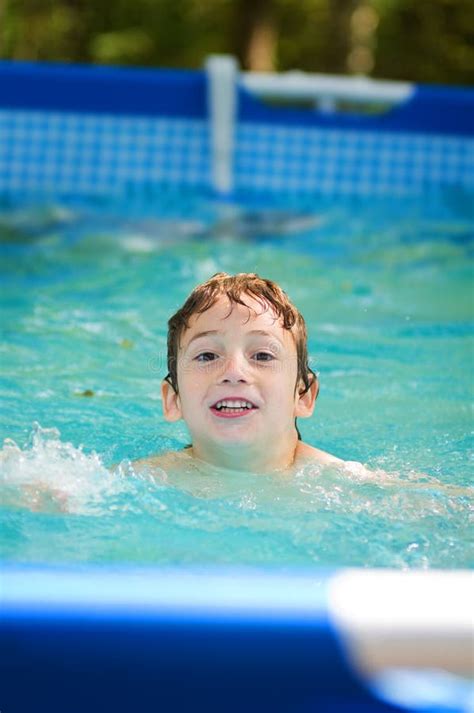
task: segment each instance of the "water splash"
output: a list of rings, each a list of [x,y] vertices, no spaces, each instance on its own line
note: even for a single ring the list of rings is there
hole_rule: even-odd
[[[0,452],[0,482],[3,503],[11,507],[25,507],[34,511],[79,514],[96,514],[105,508],[113,507],[115,499],[130,490],[127,475],[126,461],[122,463],[115,469],[109,472],[96,452],[85,453],[82,448],[61,440],[59,430],[55,428],[43,428],[36,422],[24,448],[11,439],[6,439]]]

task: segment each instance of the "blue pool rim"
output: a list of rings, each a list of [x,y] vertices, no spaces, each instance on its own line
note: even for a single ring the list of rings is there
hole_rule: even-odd
[[[325,572],[284,574],[239,570],[84,567],[69,568],[4,565],[2,575],[1,652],[2,708],[22,712],[34,710],[75,713],[81,711],[211,711],[362,711],[382,713],[401,709],[376,699],[354,673],[339,634],[327,611],[328,586],[334,573]]]
[[[0,64],[0,107],[11,109],[36,109],[133,115],[138,116],[147,115],[205,119],[207,115],[207,80],[205,70],[145,69],[63,64],[59,63],[10,61],[2,60]],[[474,136],[474,92],[471,88],[417,84],[408,101],[380,115],[332,114],[321,112],[269,107],[239,86],[238,120],[251,122],[364,130],[387,130]]]
[[[226,147],[216,145],[222,138],[217,121],[217,108],[225,103],[213,102],[212,76],[204,71],[130,69],[0,61],[0,197],[27,193],[54,196],[85,196],[136,195],[168,186],[213,191],[218,195],[268,194],[291,195],[439,196],[440,191],[452,190],[474,194],[474,90],[416,85],[402,103],[379,114],[332,113],[267,106],[245,89],[237,74],[233,79],[229,109],[225,119]]]
[[[300,712],[307,711],[389,713],[406,709],[435,713],[468,711],[469,691],[462,679],[441,677],[435,672],[428,676],[428,699],[421,705],[413,673],[400,696],[387,695],[383,685],[364,680],[356,670],[354,652],[338,610],[350,611],[354,620],[367,599],[369,619],[376,621],[382,610],[384,623],[375,638],[379,655],[385,651],[402,618],[413,618],[413,610],[389,594],[394,588],[420,612],[428,606],[426,591],[441,590],[434,613],[444,638],[450,609],[455,631],[446,637],[446,657],[450,659],[449,640],[459,649],[459,635],[464,636],[464,659],[469,642],[470,601],[467,593],[459,598],[458,591],[473,586],[464,573],[401,573],[388,570],[347,570],[281,571],[208,567],[168,568],[125,566],[44,566],[3,564],[1,584],[0,646],[0,672],[2,683],[2,707],[21,713],[38,710],[56,713],[87,711],[201,711]],[[429,648],[441,645],[436,632],[426,630],[426,621],[419,624]],[[418,639],[412,637],[410,648],[418,648]],[[454,609],[465,610],[460,619]],[[406,701],[419,699],[411,708]]]

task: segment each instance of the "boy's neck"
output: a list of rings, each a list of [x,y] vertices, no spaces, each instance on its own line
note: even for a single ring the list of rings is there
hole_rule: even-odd
[[[188,453],[194,458],[218,468],[234,471],[258,473],[266,473],[287,470],[293,465],[295,458],[299,441],[296,430],[285,439],[279,439],[278,443],[269,444],[265,447],[258,445],[245,447],[241,445],[217,448],[206,444],[194,443]]]

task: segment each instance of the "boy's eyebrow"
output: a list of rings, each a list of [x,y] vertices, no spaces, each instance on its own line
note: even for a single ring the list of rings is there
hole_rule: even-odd
[[[185,348],[189,347],[192,342],[196,340],[207,336],[220,334],[223,332],[220,330],[206,330],[196,334],[191,338]],[[257,329],[251,330],[246,334],[253,335],[257,335],[262,336],[269,337],[276,340],[281,343],[281,340],[276,335],[264,330]]]
[[[197,339],[211,335],[219,334],[218,330],[206,330],[208,331],[203,331],[198,333],[191,338],[186,346],[188,347],[191,343]]]
[[[251,330],[247,333],[250,334],[254,334],[269,337],[273,339],[277,339],[277,341],[281,341],[278,336],[274,334],[264,330],[260,330],[256,329],[258,330]]]

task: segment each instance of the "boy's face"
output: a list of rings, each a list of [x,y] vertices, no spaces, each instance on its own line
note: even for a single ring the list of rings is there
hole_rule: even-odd
[[[294,422],[296,416],[306,417],[312,414],[316,389],[310,390],[304,397],[298,394],[302,384],[297,384],[297,358],[295,341],[291,332],[283,328],[271,308],[263,311],[261,304],[248,295],[242,298],[248,306],[230,304],[227,297],[221,296],[210,309],[191,318],[188,328],[182,336],[178,356],[178,395],[167,382],[163,382],[163,401],[165,418],[173,421],[183,417],[189,429],[194,449],[211,457],[214,449],[236,447],[236,459],[242,447],[267,448],[281,439],[293,438],[296,433]]]

